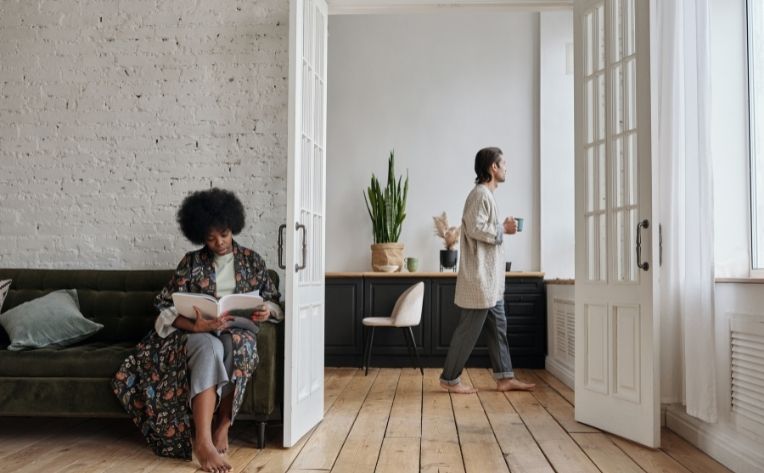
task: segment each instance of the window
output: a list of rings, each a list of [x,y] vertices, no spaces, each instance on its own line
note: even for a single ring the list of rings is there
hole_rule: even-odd
[[[751,217],[752,269],[757,270],[764,270],[764,1],[748,1],[748,63],[749,85],[749,126],[751,182]]]

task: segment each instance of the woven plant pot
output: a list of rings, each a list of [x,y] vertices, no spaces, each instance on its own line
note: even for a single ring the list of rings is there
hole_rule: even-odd
[[[372,267],[373,271],[378,272],[382,271],[382,266],[396,265],[397,267],[396,272],[401,272],[404,262],[404,244],[400,243],[380,243],[380,244],[371,244],[372,260]]]

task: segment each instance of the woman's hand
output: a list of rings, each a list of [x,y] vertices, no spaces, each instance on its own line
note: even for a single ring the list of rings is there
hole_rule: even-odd
[[[212,332],[224,329],[227,325],[229,321],[233,319],[227,312],[222,314],[217,318],[205,318],[199,309],[194,305],[194,309],[196,316],[193,326],[193,332],[199,333]]]
[[[263,304],[255,308],[251,316],[250,317],[252,321],[257,322],[261,322],[267,320],[270,316],[270,311],[267,305]]]

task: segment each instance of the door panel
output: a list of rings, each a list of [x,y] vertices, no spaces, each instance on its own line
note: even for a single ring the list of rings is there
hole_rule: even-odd
[[[659,446],[658,358],[656,296],[655,251],[652,244],[655,240],[653,174],[650,150],[649,0],[574,0],[576,138],[576,332],[582,336],[576,336],[576,419],[652,447]]]
[[[324,277],[325,154],[327,6],[324,0],[290,0],[290,53],[289,128],[286,259],[286,282],[285,286],[286,306],[284,397],[284,447],[292,446],[323,417],[324,329],[325,296]]]

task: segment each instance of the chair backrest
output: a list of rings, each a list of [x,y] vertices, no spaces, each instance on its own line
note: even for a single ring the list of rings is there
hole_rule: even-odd
[[[420,282],[408,288],[397,300],[392,313],[393,325],[397,327],[407,327],[419,325],[422,313],[424,297],[424,282]]]

